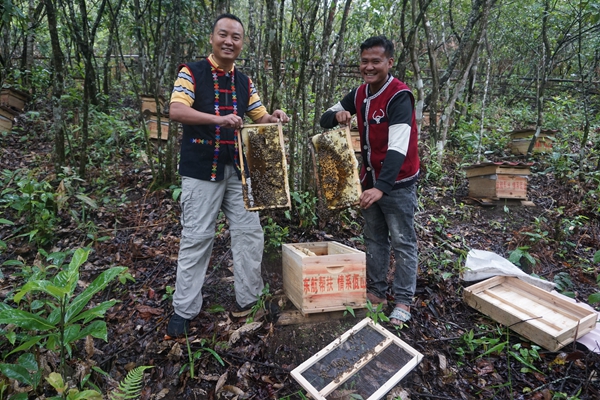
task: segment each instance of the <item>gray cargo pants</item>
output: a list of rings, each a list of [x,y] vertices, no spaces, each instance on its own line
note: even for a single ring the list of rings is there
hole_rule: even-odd
[[[183,318],[192,319],[199,314],[203,303],[202,288],[210,259],[214,241],[216,220],[221,209],[227,218],[231,235],[231,248],[233,260],[235,297],[238,304],[243,307],[255,302],[265,286],[261,276],[261,266],[264,244],[264,237],[258,213],[247,211],[244,206],[241,183],[232,165],[226,165],[225,180],[217,182],[204,181],[182,176],[181,213],[182,235],[180,243],[175,290],[173,301],[174,311]]]

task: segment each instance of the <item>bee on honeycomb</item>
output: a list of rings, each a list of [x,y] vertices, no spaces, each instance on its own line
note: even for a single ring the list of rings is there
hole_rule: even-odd
[[[349,207],[358,203],[359,193],[357,178],[357,162],[353,152],[349,149],[347,138],[344,130],[339,130],[317,135],[312,139],[315,146],[318,163],[318,171],[319,183],[329,209]]]
[[[249,174],[243,187],[244,201],[248,209],[271,208],[277,208],[288,207],[288,195],[286,189],[286,175],[287,171],[279,138],[279,129],[277,124],[267,126],[251,127],[245,128],[246,152]]]

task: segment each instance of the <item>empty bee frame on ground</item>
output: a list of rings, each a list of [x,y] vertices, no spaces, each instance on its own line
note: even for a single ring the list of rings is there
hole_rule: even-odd
[[[291,372],[292,377],[315,399],[324,400],[342,398],[359,398],[367,400],[376,400],[383,397],[405,376],[415,367],[419,364],[423,356],[418,352],[389,331],[374,322],[369,318],[365,318],[353,327]]]
[[[351,144],[351,138],[349,128],[346,127],[325,132],[314,136],[312,140],[315,150],[315,156],[317,160],[318,178],[318,183],[328,209],[336,209],[350,207],[358,204],[361,191],[358,175],[358,163]]]
[[[249,178],[242,173],[243,195],[246,209],[253,210],[290,208],[291,206],[287,173],[287,164],[284,151],[282,128],[280,123],[262,124],[245,125],[238,136],[238,144],[246,157],[239,160],[243,171],[246,162],[249,173]]]

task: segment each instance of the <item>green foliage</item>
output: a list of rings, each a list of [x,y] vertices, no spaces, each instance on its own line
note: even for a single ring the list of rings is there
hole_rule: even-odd
[[[42,374],[34,355],[30,353],[22,354],[14,364],[8,363],[0,363],[0,372],[8,378],[13,379],[23,384],[32,386],[35,391],[41,380]]]
[[[514,250],[509,253],[509,261],[518,266],[522,266],[523,260],[525,260],[532,265],[536,265],[536,260],[528,251],[530,247],[528,246],[521,246]]]
[[[145,370],[152,368],[151,366],[139,366],[130,371],[129,372],[122,382],[119,383],[119,387],[112,392],[108,395],[109,400],[115,400],[130,399],[137,398],[141,392],[142,388],[143,379]]]
[[[97,277],[79,294],[75,295],[79,280],[79,268],[88,259],[89,249],[77,249],[68,265],[51,265],[41,269],[32,270],[27,282],[17,290],[13,298],[18,307],[3,307],[0,311],[0,324],[10,324],[16,328],[2,333],[14,347],[5,357],[11,354],[26,351],[36,345],[51,350],[60,350],[62,365],[65,361],[66,353],[71,356],[73,343],[89,335],[107,341],[107,331],[106,324],[102,319],[107,310],[115,304],[116,300],[104,301],[89,309],[85,309],[95,294],[101,291],[120,274],[125,271],[126,267],[113,267],[106,270]],[[50,276],[50,271],[56,271],[55,276]]]
[[[293,202],[293,207],[296,212],[299,219],[298,227],[303,228],[308,228],[316,226],[318,219],[316,212],[316,206],[318,199],[308,191],[304,192],[297,192],[295,191],[290,193],[291,198]],[[289,211],[286,211],[286,215],[288,219],[292,219]]]
[[[283,227],[279,225],[270,217],[269,217],[266,224],[264,225],[263,229],[265,237],[265,248],[268,250],[279,250],[281,246],[286,240],[289,235],[289,227]]]
[[[367,299],[367,311],[366,316],[372,319],[375,324],[382,322],[389,322],[389,318],[385,314],[383,310],[384,305],[381,303],[375,306]]]
[[[78,389],[74,388],[70,388],[68,384],[64,382],[63,378],[60,374],[56,372],[52,372],[45,380],[58,392],[59,396],[53,397],[49,400],[59,400],[63,399],[72,400],[102,400],[103,396],[98,391],[92,390],[79,391]]]
[[[252,306],[248,315],[246,319],[246,324],[253,322],[256,315],[260,310],[267,311],[267,307],[272,300],[272,295],[270,291],[270,287],[268,283],[266,283],[261,293],[258,297],[256,303]]]
[[[194,351],[193,352],[191,348],[189,339],[186,336],[186,342],[188,354],[188,363],[184,364],[181,368],[179,372],[180,374],[184,372],[186,368],[189,368],[190,378],[195,379],[195,365],[196,361],[200,359],[205,352],[213,356],[218,363],[224,366],[224,362],[218,353],[213,349],[204,345],[207,343],[207,339],[204,338],[200,339],[200,348]]]
[[[566,296],[574,298],[575,296],[574,291],[574,285],[569,274],[566,272],[558,272],[554,277],[555,289],[559,292]]]
[[[28,237],[30,241],[34,241],[39,245],[43,245],[47,243],[51,240],[54,230],[59,220],[56,214],[57,209],[53,187],[46,181],[38,182],[31,171],[17,170],[13,171],[5,170],[2,173],[2,186],[5,187],[0,194],[0,206],[5,207],[9,207],[17,211],[17,216],[23,218],[23,223],[16,231],[25,230],[27,231],[18,235]]]

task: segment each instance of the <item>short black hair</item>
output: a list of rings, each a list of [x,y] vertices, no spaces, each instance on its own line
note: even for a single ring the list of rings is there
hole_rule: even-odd
[[[240,18],[233,14],[229,13],[224,13],[218,16],[217,16],[213,24],[212,29],[213,34],[215,29],[215,28],[219,20],[224,19],[231,19],[236,21],[240,23],[244,31],[244,26]]]
[[[361,55],[364,50],[370,49],[374,47],[381,47],[384,49],[384,53],[387,58],[393,58],[394,54],[394,43],[385,36],[381,35],[372,37],[366,39],[360,46]]]

